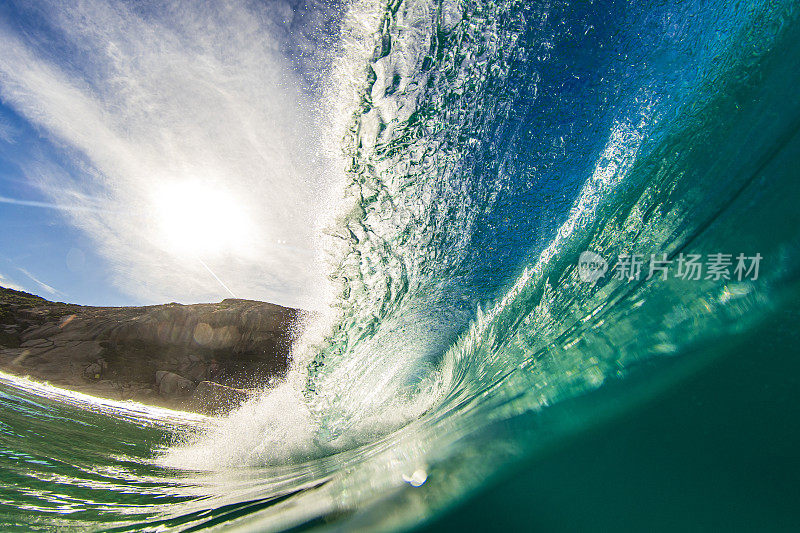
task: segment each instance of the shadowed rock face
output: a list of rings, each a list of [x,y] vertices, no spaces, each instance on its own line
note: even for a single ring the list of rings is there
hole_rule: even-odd
[[[113,399],[130,399],[164,406],[210,412],[219,412],[233,407],[245,397],[245,389],[261,388],[284,376],[288,369],[290,346],[301,312],[265,302],[231,299],[214,304],[179,305],[173,304],[142,307],[92,307],[52,302],[26,293],[0,287],[0,368],[8,372],[48,381],[52,384]],[[211,382],[203,386],[196,395],[196,387],[202,382]]]

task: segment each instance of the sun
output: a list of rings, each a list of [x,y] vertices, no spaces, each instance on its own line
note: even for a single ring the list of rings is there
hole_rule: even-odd
[[[162,184],[153,191],[153,206],[158,238],[165,249],[175,255],[193,255],[201,258],[205,258],[226,253],[243,253],[253,245],[253,225],[244,201],[222,186],[200,182],[187,181]]]

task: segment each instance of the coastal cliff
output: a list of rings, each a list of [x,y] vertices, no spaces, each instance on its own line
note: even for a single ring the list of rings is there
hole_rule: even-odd
[[[245,400],[251,391],[267,386],[285,376],[288,369],[290,347],[301,311],[264,302],[230,299],[218,303],[185,305],[175,303],[141,307],[91,307],[49,301],[35,295],[0,287],[0,370],[80,392],[118,400],[133,400],[160,406],[214,414],[229,410]]]

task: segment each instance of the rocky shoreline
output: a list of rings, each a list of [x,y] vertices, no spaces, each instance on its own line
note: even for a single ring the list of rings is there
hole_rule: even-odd
[[[92,395],[118,400],[132,400],[159,406],[211,414],[223,413],[237,406],[256,390],[269,386],[288,372],[290,347],[303,313],[297,310],[259,301],[227,299],[219,303],[184,305],[174,303],[141,307],[93,307],[53,302],[31,294],[0,287],[0,370]]]

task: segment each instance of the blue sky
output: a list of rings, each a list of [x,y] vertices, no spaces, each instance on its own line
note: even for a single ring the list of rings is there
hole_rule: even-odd
[[[91,0],[67,8],[55,0],[0,4],[0,285],[16,287],[51,299],[94,305],[129,305],[165,302],[217,301],[230,295],[312,307],[313,289],[320,281],[316,238],[319,221],[328,208],[332,177],[328,163],[321,155],[316,110],[319,104],[304,86],[303,76],[287,52],[296,48],[298,19],[286,2],[270,1],[233,7],[222,3],[173,2],[162,8],[142,4]]]
[[[7,106],[0,104],[0,229],[0,285],[34,293],[53,300],[74,302],[89,305],[131,305],[145,302],[131,294],[125,294],[115,287],[107,261],[96,253],[95,244],[90,237],[70,224],[63,214],[26,174],[26,169],[37,161],[57,161],[61,158],[56,149],[28,123]]]

